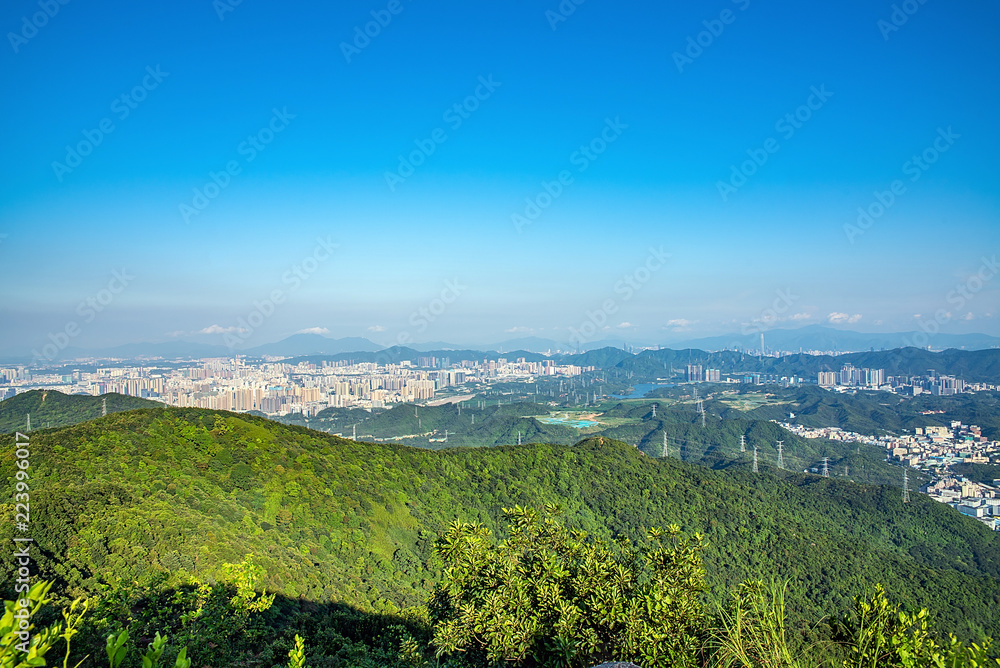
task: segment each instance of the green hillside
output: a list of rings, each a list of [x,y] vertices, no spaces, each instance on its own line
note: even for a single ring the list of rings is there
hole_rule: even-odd
[[[777,464],[777,440],[784,440],[784,465],[787,470],[800,471],[820,466],[826,456],[833,474],[858,482],[901,485],[902,470],[885,462],[885,450],[878,447],[796,437],[769,420],[767,412],[742,412],[717,401],[706,402],[706,423],[703,428],[693,403],[640,400],[607,403],[586,409],[599,413],[600,425],[581,430],[566,426],[541,423],[535,418],[547,415],[553,407],[535,403],[514,403],[477,408],[475,400],[464,403],[461,413],[456,405],[429,406],[397,405],[392,408],[372,411],[330,408],[307,420],[300,415],[285,416],[279,421],[350,436],[356,430],[358,440],[388,440],[428,448],[463,447],[493,447],[520,441],[570,445],[587,436],[604,436],[633,445],[652,457],[663,456],[663,437],[666,433],[669,456],[719,469],[735,465],[752,466],[752,449],[757,446],[760,463]],[[925,481],[920,473],[913,472],[914,485]],[[744,436],[747,452],[740,452],[740,436]],[[774,418],[788,417],[774,406]],[[653,416],[652,404],[657,403],[658,414]],[[447,443],[441,442],[445,431],[449,431]],[[676,395],[680,388],[669,390]]]
[[[52,390],[30,390],[0,402],[0,433],[10,433],[17,430],[24,431],[27,425],[27,417],[30,413],[32,429],[62,427],[101,417],[104,399],[109,414],[136,409],[153,407],[160,404],[149,400],[113,393],[98,396],[80,395],[68,395]]]
[[[650,458],[631,446],[604,438],[591,438],[574,445],[533,445],[433,451],[395,445],[360,443],[244,415],[193,409],[161,408],[120,413],[64,429],[32,433],[32,519],[42,576],[58,579],[60,589],[73,596],[123,582],[177,587],[194,578],[212,582],[223,566],[252,552],[266,571],[266,587],[288,599],[353,605],[362,610],[387,613],[423,603],[438,570],[431,557],[433,540],[453,519],[502,526],[501,508],[559,503],[567,509],[567,523],[600,537],[641,536],[647,527],[678,523],[685,532],[705,532],[710,598],[718,600],[740,581],[757,575],[791,579],[790,610],[798,624],[847,610],[851,596],[880,581],[898,601],[930,607],[934,623],[964,636],[1000,635],[1000,538],[975,521],[917,494],[910,505],[902,505],[898,489],[778,472],[766,464],[757,476],[742,468],[717,471],[683,462]],[[14,456],[8,448],[2,458],[3,476],[12,481]],[[0,540],[11,541],[13,528],[8,522],[0,530]],[[12,585],[9,561],[3,565],[5,587]]]
[[[743,418],[787,421],[789,412],[795,412],[794,423],[811,427],[836,427],[865,434],[879,435],[888,432],[899,433],[930,425],[948,426],[953,419],[968,424],[976,424],[983,428],[983,435],[992,439],[1000,438],[1000,392],[981,392],[948,396],[919,395],[915,397],[904,397],[888,392],[863,391],[854,394],[833,392],[814,386],[805,386],[796,388],[768,388],[767,393],[773,396],[773,403],[747,411],[738,410],[729,403],[712,402],[710,410],[718,412],[723,418]],[[944,411],[925,415],[925,411]],[[754,388],[748,392],[760,392],[760,388]]]
[[[699,350],[646,350],[636,355],[623,358],[613,366],[619,372],[633,375],[634,383],[668,376],[670,367],[682,372],[689,363],[720,369],[723,373],[758,372],[783,376],[797,375],[815,380],[818,371],[840,370],[847,363],[856,367],[885,369],[887,375],[923,375],[932,369],[938,374],[954,375],[970,382],[997,383],[1000,379],[1000,350],[992,349],[975,351],[949,350],[937,353],[911,347],[884,351],[851,353],[834,356],[826,355],[792,354],[779,357],[758,357],[732,351],[707,352]],[[566,361],[571,362],[572,358],[567,356]]]

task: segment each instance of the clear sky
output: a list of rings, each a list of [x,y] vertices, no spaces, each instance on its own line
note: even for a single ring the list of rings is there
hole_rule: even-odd
[[[865,331],[909,331],[937,317],[943,331],[999,334],[997,269],[989,262],[999,248],[1000,5],[982,0],[771,2],[745,0],[690,3],[573,1],[466,2],[413,0],[346,2],[199,0],[162,3],[11,0],[0,11],[4,139],[0,175],[0,351],[36,349],[70,325],[72,346],[97,347],[135,341],[221,341],[228,329],[255,346],[305,329],[390,343],[399,339],[491,342],[528,334],[566,341],[574,331],[650,342],[736,331],[774,308],[773,325],[830,324]]]

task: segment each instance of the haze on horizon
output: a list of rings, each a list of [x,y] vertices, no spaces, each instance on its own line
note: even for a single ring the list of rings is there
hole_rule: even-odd
[[[817,324],[868,332],[912,331],[934,325],[942,332],[1000,334],[996,253],[1000,236],[996,156],[1000,153],[999,6],[973,1],[912,3],[912,14],[894,14],[893,2],[812,5],[737,0],[675,8],[649,2],[542,2],[525,5],[380,1],[331,6],[312,1],[282,8],[229,0],[154,7],[114,0],[99,6],[69,3],[41,22],[38,2],[18,1],[2,9],[6,158],[0,165],[1,352],[30,351],[69,329],[75,347],[100,348],[129,342],[182,340],[221,344],[229,334],[249,348],[304,331],[394,344],[405,333],[411,341],[492,342],[532,335],[564,342],[586,328],[589,340],[672,341],[737,332],[755,322],[784,329]]]

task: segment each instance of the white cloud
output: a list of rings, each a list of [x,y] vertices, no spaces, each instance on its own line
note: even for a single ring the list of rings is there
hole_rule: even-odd
[[[795,321],[805,320],[811,318],[810,314],[803,312],[804,313],[799,313],[789,316],[789,319]]]
[[[329,329],[324,327],[311,327],[300,330],[295,333],[302,334],[310,334],[325,335],[329,333]]]
[[[674,329],[675,331],[689,327],[691,325],[696,323],[698,321],[692,321],[681,318],[668,320],[664,327],[664,328],[669,329]]]
[[[214,323],[213,325],[209,326],[198,331],[199,334],[221,334],[242,332],[246,331],[244,329],[236,326],[227,327],[223,327]]]
[[[972,312],[968,312],[963,318],[964,320],[969,321],[973,320],[975,317]]]
[[[386,328],[380,325],[372,325],[367,328],[367,331],[371,332],[376,333],[384,332]]]
[[[622,329],[627,329],[632,327],[631,323],[627,322],[623,322],[619,324],[618,323],[617,328]]]
[[[534,331],[533,329],[525,326],[515,326],[504,330],[506,334],[507,333],[530,333]]]
[[[852,324],[856,323],[862,319],[862,314],[856,314],[850,315],[846,313],[836,312],[831,312],[827,317],[830,324]]]

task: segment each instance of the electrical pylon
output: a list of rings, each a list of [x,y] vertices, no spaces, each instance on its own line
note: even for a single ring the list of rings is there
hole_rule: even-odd
[[[777,459],[777,466],[780,470],[784,468],[783,457],[783,440],[777,440],[777,450],[778,454]]]
[[[824,457],[823,460],[823,464],[822,473],[823,477],[829,477],[829,474],[828,457]]]
[[[753,453],[753,473],[759,473],[758,465],[757,448],[758,447],[754,446]]]
[[[741,439],[740,450],[741,453],[745,453],[746,451],[745,435],[741,435]]]
[[[907,470],[904,467],[903,474],[903,487],[902,498],[904,503],[909,503],[910,501]]]
[[[102,417],[104,417],[107,415],[107,411],[106,398],[102,398]]]

